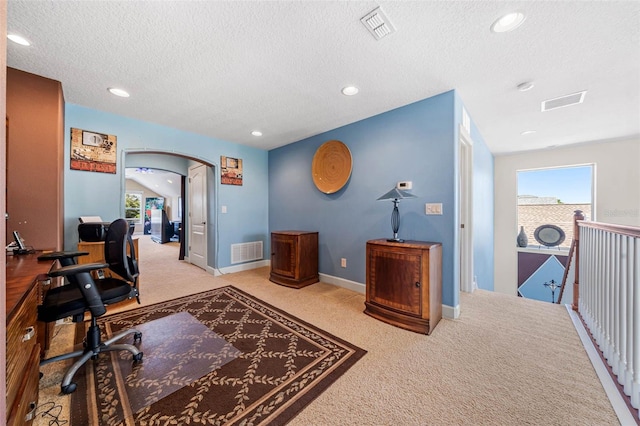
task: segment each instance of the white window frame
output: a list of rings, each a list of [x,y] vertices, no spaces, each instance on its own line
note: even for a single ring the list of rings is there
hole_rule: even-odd
[[[144,209],[143,196],[143,191],[125,191],[125,217],[130,223],[137,224],[143,224],[143,213]],[[137,221],[135,218],[127,218],[127,210],[133,210],[133,208],[126,208],[126,199],[128,195],[132,195],[138,197],[140,201],[140,205],[138,213]]]

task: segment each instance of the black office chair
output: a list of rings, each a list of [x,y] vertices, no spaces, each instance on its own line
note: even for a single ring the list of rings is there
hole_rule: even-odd
[[[118,219],[110,224],[106,234],[104,255],[107,263],[76,264],[73,258],[83,252],[58,252],[47,255],[49,259],[58,259],[62,266],[58,269],[52,271],[48,274],[53,277],[65,277],[70,284],[48,290],[42,304],[38,308],[38,321],[51,322],[71,316],[74,322],[83,322],[85,311],[91,314],[91,321],[84,343],[84,349],[43,360],[40,365],[71,358],[80,357],[67,371],[62,380],[61,389],[64,394],[72,393],[76,388],[76,384],[71,382],[77,370],[90,359],[96,359],[101,352],[126,350],[132,353],[134,363],[142,360],[143,354],[135,345],[115,342],[130,334],[134,334],[134,343],[141,341],[142,334],[134,329],[124,331],[105,341],[101,340],[100,330],[96,319],[106,313],[106,306],[136,297],[139,303],[137,283],[139,273],[132,239],[129,233],[129,225],[125,219]],[[90,271],[108,268],[123,278],[110,277],[94,280]]]

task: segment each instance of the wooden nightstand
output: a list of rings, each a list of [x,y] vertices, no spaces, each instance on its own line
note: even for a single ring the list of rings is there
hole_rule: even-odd
[[[441,280],[442,258],[441,244],[420,241],[390,242],[384,239],[367,241],[366,258],[366,290],[365,313],[375,318],[396,326],[420,333],[430,334],[442,317],[442,284]]]
[[[312,284],[319,281],[318,266],[318,232],[296,231],[279,231],[271,233],[271,266],[270,281],[279,284],[290,287],[299,288]]]

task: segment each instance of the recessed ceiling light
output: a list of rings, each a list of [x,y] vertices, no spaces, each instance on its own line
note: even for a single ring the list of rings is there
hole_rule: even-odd
[[[258,137],[262,136],[263,135],[261,131],[255,130],[251,132],[252,135]]]
[[[528,131],[524,131],[520,134],[523,136],[531,135],[537,133],[537,131],[535,130],[526,130]]]
[[[525,18],[524,14],[521,12],[512,12],[503,16],[494,22],[491,27],[491,31],[498,33],[507,32],[514,30],[518,27],[524,22]]]
[[[128,98],[126,97],[130,97],[130,94],[124,90],[123,89],[115,88],[108,88],[108,91],[112,94],[116,96]]]
[[[347,86],[342,89],[342,93],[347,96],[352,96],[358,93],[359,91],[359,89],[357,87],[353,86]]]
[[[520,91],[527,91],[533,88],[534,87],[534,83],[531,81],[526,81],[528,82],[524,82],[517,85],[517,89]]]
[[[28,40],[21,36],[16,34],[8,34],[7,37],[10,40],[18,44],[25,46],[30,46],[31,44]]]

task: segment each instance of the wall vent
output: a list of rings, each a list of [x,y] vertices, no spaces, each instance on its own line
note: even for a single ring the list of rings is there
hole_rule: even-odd
[[[369,32],[373,35],[376,40],[379,40],[384,37],[396,31],[388,18],[384,13],[380,7],[378,7],[366,15],[361,19],[362,24],[366,27]]]
[[[583,91],[568,95],[566,95],[552,99],[541,102],[541,111],[547,111],[555,109],[573,105],[578,104],[583,102],[585,97],[586,91]]]
[[[263,259],[263,241],[256,241],[254,242],[240,243],[231,245],[231,264]]]

